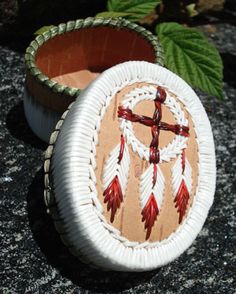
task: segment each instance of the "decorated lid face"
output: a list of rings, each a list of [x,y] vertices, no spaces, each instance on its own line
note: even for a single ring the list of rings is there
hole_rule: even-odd
[[[114,67],[105,72],[85,90],[73,105],[66,117],[54,146],[51,169],[51,184],[60,217],[63,237],[76,255],[81,255],[90,262],[103,268],[127,271],[142,271],[154,269],[171,261],[189,247],[202,227],[213,199],[215,184],[215,168],[214,145],[209,121],[199,99],[191,88],[181,79],[163,67],[145,62],[127,62]]]
[[[136,82],[121,89],[111,101],[103,118],[98,138],[99,144],[97,148],[97,167],[96,172],[98,196],[104,208],[104,214],[108,220],[112,224],[129,240],[140,242],[148,241],[153,242],[163,240],[176,230],[183,221],[192,202],[195,194],[198,169],[198,149],[193,122],[188,112],[175,95],[165,88],[152,83],[144,82]]]

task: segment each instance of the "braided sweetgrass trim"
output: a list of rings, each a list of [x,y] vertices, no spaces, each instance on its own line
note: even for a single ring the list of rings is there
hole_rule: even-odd
[[[53,189],[53,181],[50,175],[50,170],[51,160],[53,153],[55,144],[62,125],[66,116],[68,113],[73,103],[71,103],[66,111],[65,111],[56,125],[54,130],[50,136],[49,145],[45,152],[44,161],[44,201],[48,210],[46,211],[51,214],[52,214],[54,220],[57,219],[58,214],[57,211],[56,211],[52,209],[56,207],[56,204]],[[52,212],[54,211],[55,213]]]
[[[132,31],[136,32],[145,38],[152,46],[155,53],[155,63],[156,63],[162,66],[164,62],[163,57],[163,53],[157,36],[155,36],[150,32],[143,27],[122,18],[97,18],[89,17],[85,19],[79,19],[75,21],[69,21],[66,23],[58,24],[60,25],[54,27],[40,35],[39,35],[31,42],[29,46],[26,50],[25,59],[25,65],[30,74],[35,77],[38,82],[52,89],[53,92],[58,93],[63,93],[69,96],[76,98],[80,93],[80,89],[71,87],[65,86],[54,81],[42,73],[35,63],[35,57],[38,50],[44,43],[56,36],[64,33],[83,28],[92,27],[106,26],[118,28],[126,28]]]
[[[53,188],[53,180],[51,176],[50,171],[51,160],[56,142],[62,125],[73,103],[71,103],[66,111],[65,111],[56,125],[53,133],[51,134],[48,148],[46,149],[44,159],[44,201],[47,208],[47,213],[49,213],[53,220],[56,229],[59,234],[62,241],[67,247],[72,254],[78,257],[82,261],[87,264],[90,264],[90,266],[95,267],[89,260],[84,257],[82,253],[77,250],[70,244],[65,236],[65,230],[63,226],[63,222],[60,216],[57,205]]]

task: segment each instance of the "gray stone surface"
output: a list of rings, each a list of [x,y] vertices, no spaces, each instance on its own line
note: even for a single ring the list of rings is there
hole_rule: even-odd
[[[236,293],[236,211],[236,191],[235,178],[236,160],[236,89],[231,80],[227,80],[224,85],[225,100],[221,102],[214,98],[198,92],[209,116],[213,129],[216,148],[218,174],[215,201],[202,231],[191,247],[179,258],[167,266],[150,273],[132,274],[104,272],[92,269],[82,264],[69,254],[66,248],[62,245],[50,219],[45,212],[45,208],[42,199],[42,171],[43,155],[46,145],[39,141],[32,133],[26,123],[23,112],[22,99],[24,74],[23,63],[23,55],[11,49],[4,47],[0,47],[0,151],[1,155],[0,172],[0,293],[115,293]],[[228,25],[220,25],[211,37],[221,51],[235,57],[235,44],[236,28]]]

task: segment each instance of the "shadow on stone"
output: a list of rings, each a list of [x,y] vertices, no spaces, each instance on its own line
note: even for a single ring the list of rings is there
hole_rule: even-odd
[[[59,235],[55,229],[51,218],[46,212],[46,208],[43,199],[43,169],[40,169],[33,180],[29,188],[27,199],[27,207],[30,226],[35,240],[51,265],[57,268],[61,274],[72,281],[73,283],[86,289],[97,291],[105,293],[110,292],[118,292],[135,286],[150,280],[153,276],[157,274],[157,271],[138,273],[112,272],[107,272],[93,268],[81,262],[75,257],[73,256],[62,242]]]
[[[56,25],[60,23],[90,16],[94,16],[99,12],[106,10],[106,0],[89,1],[81,0],[73,1],[75,0],[66,0],[66,4],[64,0],[51,1],[45,0],[37,1],[39,0],[0,0],[0,44],[7,44],[11,47],[23,53],[25,46],[28,46],[30,40],[34,38],[34,32],[43,26],[52,25]]]
[[[47,144],[42,141],[33,133],[28,124],[25,117],[24,111],[23,102],[20,102],[20,103],[16,105],[11,108],[7,115],[6,122],[6,126],[13,137],[23,141],[27,144],[31,145],[33,147],[44,150],[47,148]]]
[[[224,77],[224,81],[228,84],[235,88],[236,88],[236,59],[234,55],[229,53],[221,53],[221,57],[223,62],[224,67],[224,71],[223,73]]]

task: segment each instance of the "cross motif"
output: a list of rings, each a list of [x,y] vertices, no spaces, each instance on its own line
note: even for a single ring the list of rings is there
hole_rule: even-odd
[[[152,118],[146,116],[140,115],[133,113],[131,109],[120,106],[118,108],[118,117],[128,120],[132,122],[137,122],[149,127],[151,127],[152,139],[149,148],[150,152],[149,157],[149,162],[154,164],[158,164],[160,160],[159,139],[159,135],[161,130],[167,131],[171,131],[177,135],[188,137],[189,135],[189,128],[186,126],[178,124],[170,124],[161,121],[162,117],[162,105],[166,99],[166,94],[165,90],[160,87],[157,87],[157,92],[156,96],[154,100],[155,110]]]

